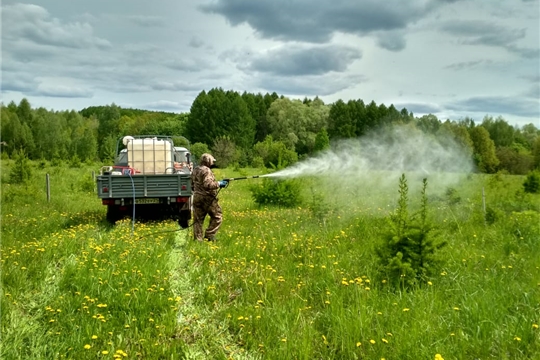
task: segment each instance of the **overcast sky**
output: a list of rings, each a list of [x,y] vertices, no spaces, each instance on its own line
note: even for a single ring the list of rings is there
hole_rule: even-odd
[[[531,122],[540,128],[540,41],[539,0],[154,0],[32,0],[25,2],[2,0],[2,101],[6,103],[27,98],[33,106],[57,110],[74,109],[114,103],[123,107],[181,112],[189,111],[193,101],[201,91],[217,87],[240,92],[272,93],[300,99],[318,96],[328,104],[337,100],[362,99],[365,103],[392,104],[399,110],[405,107],[417,116],[432,113],[442,120],[458,120],[468,116],[480,121],[485,115],[502,116],[511,124],[521,126]]]

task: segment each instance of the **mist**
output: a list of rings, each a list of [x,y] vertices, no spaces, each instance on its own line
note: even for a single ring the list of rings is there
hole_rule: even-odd
[[[319,178],[332,188],[333,193],[347,192],[359,196],[368,193],[390,191],[396,195],[400,174],[406,174],[409,187],[412,191],[421,186],[422,178],[428,178],[428,192],[433,193],[443,191],[458,182],[475,169],[469,152],[449,136],[425,134],[420,130],[407,126],[397,126],[354,139],[343,140],[333,144],[332,149],[321,153],[315,157],[302,161],[282,170],[266,175],[268,177],[288,178],[315,177]],[[356,189],[351,193],[350,188]]]

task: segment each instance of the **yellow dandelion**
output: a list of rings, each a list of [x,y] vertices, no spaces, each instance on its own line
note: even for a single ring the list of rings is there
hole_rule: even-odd
[[[382,342],[387,344],[388,342],[388,340],[384,338],[380,339],[382,340]]]
[[[87,350],[91,348],[91,345],[87,344],[85,346],[84,344],[84,349],[88,349]]]
[[[539,327],[539,325],[537,324],[533,324],[532,327],[534,329],[538,329]]]
[[[371,339],[370,342],[371,344],[375,344],[377,342],[375,340]]]
[[[520,340],[521,342],[521,338],[517,336],[516,337],[515,335],[514,340],[519,342]]]
[[[435,360],[444,360],[442,356],[440,354],[436,354],[435,356]]]
[[[356,345],[356,347],[360,347],[361,346],[361,342],[357,342]]]
[[[96,335],[92,335],[91,339],[92,337],[92,339],[96,339],[99,337]]]
[[[281,341],[283,342],[287,342],[287,339],[286,338],[282,338]]]
[[[411,310],[409,308],[405,308],[404,307],[403,312],[407,312]]]
[[[109,353],[109,351],[105,350],[104,349],[101,353],[104,355],[110,354]]]

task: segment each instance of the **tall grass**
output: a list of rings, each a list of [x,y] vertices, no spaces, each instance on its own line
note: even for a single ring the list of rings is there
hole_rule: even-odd
[[[379,279],[375,249],[383,240],[388,215],[397,207],[399,173],[393,189],[333,185],[325,179],[304,179],[304,203],[295,208],[257,208],[249,190],[252,180],[233,182],[219,194],[225,218],[216,243],[193,242],[189,229],[182,232],[174,222],[136,222],[133,234],[129,218],[111,227],[104,221],[105,210],[92,190],[90,174],[93,165],[75,169],[37,164],[28,185],[9,184],[10,161],[2,161],[2,288],[1,299],[2,341],[0,357],[8,359],[92,358],[203,359],[429,359],[440,353],[444,359],[535,359],[540,352],[540,260],[539,196],[519,192],[524,177],[473,175],[431,196],[428,188],[429,210],[438,235],[450,244],[439,251],[445,267],[425,285],[406,291],[395,290]],[[256,174],[257,170],[225,170],[216,170],[217,178]],[[45,172],[51,175],[51,203],[46,203]],[[492,219],[487,223],[482,198],[482,187]],[[412,207],[419,206],[419,193],[409,192]]]

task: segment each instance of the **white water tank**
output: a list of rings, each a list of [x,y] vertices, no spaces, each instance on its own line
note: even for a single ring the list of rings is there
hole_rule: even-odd
[[[127,142],[128,165],[143,174],[160,174],[173,173],[174,171],[173,147],[171,141],[154,138],[144,138],[142,139],[130,139]]]

